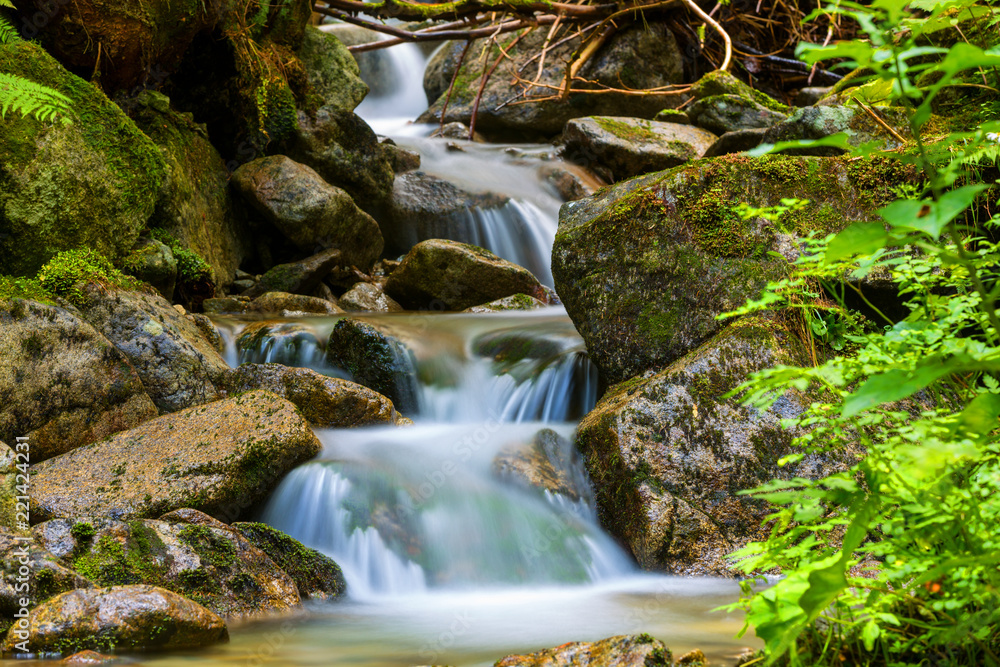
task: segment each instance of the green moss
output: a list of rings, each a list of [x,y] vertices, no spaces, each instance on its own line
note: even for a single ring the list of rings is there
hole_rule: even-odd
[[[7,301],[15,299],[22,299],[48,303],[53,303],[53,296],[37,279],[20,277],[0,276],[0,301]]]
[[[229,567],[236,563],[236,553],[235,548],[231,542],[221,537],[208,527],[200,525],[188,525],[178,533],[179,540],[192,548],[203,562],[216,567]]]
[[[137,291],[151,291],[151,288],[116,269],[106,257],[91,249],[83,248],[60,252],[46,263],[39,271],[36,277],[39,284],[49,293],[66,299],[75,305],[85,305],[86,299],[83,289],[86,285],[94,283],[104,286]]]
[[[649,127],[648,123],[637,119],[633,124],[623,122],[613,118],[605,117],[592,117],[591,119],[600,127],[604,130],[628,142],[641,143],[660,143],[661,137]]]
[[[178,279],[184,283],[214,282],[212,267],[200,255],[184,246],[174,237],[163,229],[152,229],[150,232],[153,238],[167,246],[171,251],[177,263],[177,269]]]
[[[78,544],[78,546],[89,543],[95,535],[95,530],[92,524],[88,522],[77,522],[72,527],[70,532],[72,536]]]

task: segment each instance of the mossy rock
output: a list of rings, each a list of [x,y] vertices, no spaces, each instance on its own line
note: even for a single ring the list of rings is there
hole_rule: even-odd
[[[720,135],[729,132],[750,129],[770,127],[786,119],[787,115],[764,106],[749,96],[727,94],[713,96],[698,100],[688,108],[687,112],[694,125]]]
[[[756,316],[736,321],[709,341],[649,378],[638,377],[611,387],[591,413],[582,420],[576,440],[595,488],[600,523],[629,548],[642,568],[684,575],[734,576],[725,559],[725,555],[766,534],[766,518],[773,509],[764,501],[739,494],[774,479],[830,474],[840,469],[841,462],[812,456],[795,465],[781,467],[778,460],[794,451],[790,445],[796,433],[783,429],[780,420],[798,416],[810,399],[795,392],[786,393],[765,413],[744,405],[737,399],[724,396],[745,381],[750,373],[778,365],[800,365],[810,363],[805,344],[779,319]]]
[[[55,595],[76,589],[93,587],[93,583],[65,566],[30,533],[18,535],[0,526],[0,612],[9,620],[22,608],[21,599],[27,597],[29,601],[28,608],[32,609]],[[19,569],[23,565],[29,569],[28,579],[29,591],[17,590],[26,582],[20,581]]]
[[[726,71],[716,70],[703,76],[691,89],[691,94],[697,101],[718,96],[734,96],[739,97],[780,114],[787,114],[791,112],[792,108],[776,101],[766,94],[751,87]]]
[[[268,556],[293,579],[303,599],[331,600],[344,597],[347,592],[347,585],[340,567],[332,559],[313,549],[306,547],[291,537],[263,523],[247,522],[233,523],[232,528]]]
[[[361,78],[358,64],[354,57],[344,44],[335,36],[312,26],[307,26],[301,46],[297,53],[305,68],[313,93],[319,98],[320,106],[329,106],[349,112],[354,110],[363,100],[370,90]]]
[[[616,636],[593,642],[569,642],[558,647],[524,655],[510,655],[496,662],[494,667],[559,667],[577,665],[599,665],[603,667],[669,667],[673,664],[672,653],[663,643],[646,634]]]
[[[385,324],[349,318],[338,321],[327,342],[327,362],[349,373],[354,381],[371,389],[389,398],[397,409],[405,414],[417,411],[416,359],[413,351],[401,334]]]
[[[463,312],[470,313],[489,313],[534,310],[547,307],[547,304],[536,298],[525,294],[517,294],[510,296],[495,300],[490,302],[465,309]]]
[[[85,516],[125,519],[154,518],[172,510],[189,507],[228,522],[238,518],[264,499],[288,471],[319,453],[321,446],[310,426],[291,403],[263,390],[158,417],[132,429],[33,466],[30,494],[34,521]]]
[[[140,238],[133,250],[125,259],[122,264],[124,272],[152,286],[167,300],[172,300],[177,278],[177,261],[169,247],[156,239],[148,238]]]
[[[762,143],[774,143],[799,140],[816,140],[839,133],[846,133],[850,147],[874,141],[879,142],[884,150],[898,149],[906,145],[884,129],[882,125],[857,106],[828,105],[797,109],[783,121],[772,126],[763,134]],[[897,129],[897,134],[903,137],[909,136],[907,114],[904,109],[880,107],[877,113],[884,122]],[[811,155],[837,155],[845,153],[846,149],[830,147],[787,149],[786,154]]]
[[[913,170],[892,161],[793,157],[753,158],[741,155],[699,160],[669,171],[645,175],[600,191],[590,198],[563,205],[553,252],[553,271],[556,289],[606,383],[617,383],[649,370],[658,370],[697,347],[722,328],[715,316],[743,305],[748,298],[757,298],[766,283],[785,274],[788,261],[771,256],[770,251],[795,252],[791,237],[838,231],[854,221],[878,219],[876,211],[894,198],[893,186],[916,179]],[[742,220],[734,209],[740,201],[756,207],[778,205],[783,198],[809,199],[809,204],[775,225],[758,218]]]
[[[10,113],[0,123],[0,274],[29,275],[60,250],[88,246],[118,262],[129,252],[152,214],[166,177],[166,167],[158,149],[131,120],[96,87],[71,74],[35,43],[20,42],[0,46],[0,71],[18,75],[58,90],[71,99],[70,109],[61,116],[71,124],[58,120],[44,122]]]

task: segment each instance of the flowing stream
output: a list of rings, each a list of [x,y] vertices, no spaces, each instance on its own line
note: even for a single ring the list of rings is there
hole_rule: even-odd
[[[622,633],[650,632],[678,654],[698,646],[717,664],[729,664],[753,640],[733,638],[743,622],[737,615],[711,610],[734,600],[739,589],[732,581],[667,577],[640,572],[625,551],[599,526],[586,473],[572,443],[575,424],[597,401],[596,372],[565,310],[555,307],[536,311],[481,315],[371,314],[359,316],[399,333],[402,374],[397,380],[407,387],[413,426],[319,430],[323,453],[285,477],[259,518],[333,557],[342,567],[350,588],[347,601],[311,605],[295,615],[234,626],[231,643],[204,651],[145,660],[152,664],[397,665],[489,665],[506,654],[539,650],[572,641],[591,641]],[[377,70],[395,78],[358,109],[377,131],[422,154],[423,169],[471,190],[501,192],[512,199],[493,226],[482,222],[483,210],[449,221],[451,238],[475,241],[530,267],[550,283],[548,263],[559,200],[537,176],[538,164],[551,159],[551,147],[463,145],[465,151],[448,150],[446,140],[429,138],[430,128],[406,124],[427,106],[420,84],[425,55],[417,46],[405,45],[365,56],[382,59]],[[235,344],[244,321],[216,321],[229,344],[230,364],[273,361],[347,378],[346,372],[326,364],[324,349],[337,317],[315,317],[284,321],[251,350]]]

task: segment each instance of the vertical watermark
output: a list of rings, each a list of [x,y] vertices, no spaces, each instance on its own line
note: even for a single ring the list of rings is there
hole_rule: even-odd
[[[15,447],[15,523],[17,534],[14,538],[15,544],[12,555],[17,560],[18,566],[13,589],[18,598],[10,635],[20,641],[14,645],[16,652],[24,654],[31,653],[28,647],[29,629],[29,618],[31,603],[31,576],[29,544],[32,538],[29,534],[30,526],[30,502],[28,493],[30,482],[30,445],[28,436],[17,436]]]

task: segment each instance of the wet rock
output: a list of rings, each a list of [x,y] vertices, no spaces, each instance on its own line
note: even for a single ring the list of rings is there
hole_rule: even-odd
[[[379,285],[361,282],[357,284],[341,296],[338,301],[341,307],[348,311],[379,312],[399,312],[405,309],[393,299],[387,296]]]
[[[413,353],[390,326],[346,317],[336,324],[327,343],[327,362],[348,372],[353,380],[389,398],[397,409],[405,413],[414,411],[417,407],[417,388],[415,384],[415,359]]]
[[[526,310],[532,310],[547,307],[547,304],[534,297],[523,294],[517,294],[512,296],[506,297],[484,304],[468,308],[462,312],[473,313],[487,313]]]
[[[302,43],[298,51],[298,55],[307,73],[312,91],[322,99],[323,105],[350,112],[358,106],[368,93],[369,88],[362,80],[357,62],[341,41],[335,36],[308,25]]]
[[[93,583],[66,567],[32,535],[18,535],[0,526],[0,612],[3,616],[0,629],[7,629],[4,621],[9,622],[23,606],[32,609],[46,600],[58,594],[80,588],[92,587]],[[25,582],[20,572],[22,566],[28,569],[28,591],[23,588]],[[26,597],[30,602],[26,605],[21,605],[21,599]]]
[[[767,107],[751,98],[738,95],[717,95],[698,100],[688,108],[687,112],[693,124],[708,131],[719,134],[741,130],[770,127],[786,119],[787,115]]]
[[[384,289],[387,294],[409,309],[460,310],[516,294],[525,294],[541,299],[545,298],[544,290],[533,275],[524,268],[502,259],[482,248],[447,240],[433,239],[419,243],[413,247],[396,270],[389,276]]]
[[[74,654],[62,660],[60,664],[79,666],[104,665],[116,662],[118,659],[113,656],[105,655],[94,651],[86,650]]]
[[[123,271],[151,285],[167,300],[172,299],[177,279],[177,262],[168,246],[155,239],[149,238],[140,238],[129,255],[123,260]]]
[[[398,417],[392,402],[388,398],[354,382],[324,376],[312,370],[303,368],[291,368],[278,364],[244,364],[233,370],[220,382],[227,392],[234,394],[261,389],[271,392],[292,402],[310,423],[318,427],[346,428],[379,424],[394,424]]]
[[[18,114],[8,114],[0,138],[0,211],[0,275],[31,275],[58,251],[87,246],[117,262],[127,255],[151,216],[165,177],[165,166],[158,148],[96,87],[70,73],[38,45],[28,41],[21,41],[0,46],[0,70],[53,88],[73,100],[63,117],[72,124],[40,120]]]
[[[75,653],[82,650],[97,650],[148,651],[194,649],[228,640],[228,631],[222,619],[200,605],[167,590],[151,586],[117,586],[109,589],[81,589],[61,594],[38,607],[30,614],[27,645],[32,652],[59,653]],[[2,645],[3,652],[12,652],[20,640],[11,631]]]
[[[159,146],[167,167],[167,178],[163,191],[150,220],[150,226],[164,231],[173,237],[186,249],[196,254],[210,266],[216,283],[224,287],[232,283],[237,267],[254,254],[251,231],[242,217],[236,214],[229,179],[230,174],[222,157],[209,140],[205,126],[195,123],[192,115],[173,110],[167,97],[153,91],[143,91],[137,98],[134,116],[138,126]]]
[[[241,363],[252,363],[275,362],[291,366],[306,366],[322,361],[326,348],[326,339],[318,336],[315,330],[301,323],[289,322],[261,321],[249,324],[241,331],[236,340],[236,347],[239,354]]]
[[[19,471],[16,467],[17,459],[14,450],[0,440],[0,530],[7,528],[13,528],[18,525],[17,516],[18,511],[17,502],[17,496],[20,495],[17,489],[18,482],[17,477]],[[4,626],[0,622],[0,633],[4,631]]]
[[[771,110],[787,114],[792,108],[778,102],[766,94],[753,88],[726,71],[716,70],[703,76],[691,89],[691,93],[697,101],[718,96],[739,96],[753,101]]]
[[[770,128],[763,136],[762,143],[774,143],[797,140],[814,140],[843,132],[848,135],[848,143],[853,147],[872,141],[879,141],[885,151],[897,148],[903,145],[868,114],[860,108],[834,105],[809,107],[798,109],[785,121]],[[898,108],[879,107],[876,113],[893,128],[908,128],[905,110]],[[789,149],[786,153],[804,155],[837,155],[845,153],[844,149],[831,147]]]
[[[335,303],[321,298],[283,292],[268,292],[253,300],[248,306],[249,311],[273,315],[277,314],[286,318],[300,313],[335,315],[345,312]]]
[[[572,162],[590,164],[595,162],[608,169],[615,180],[620,180],[643,173],[671,168],[703,155],[718,138],[712,133],[690,126],[621,117],[590,117],[568,121],[563,134],[563,155]]]
[[[349,193],[363,210],[373,213],[390,195],[394,177],[390,156],[380,143],[373,130],[355,114],[330,107],[323,107],[313,117],[300,112],[295,140],[288,150],[288,155],[293,159],[312,168],[328,183]]]
[[[654,121],[671,123],[683,125],[691,125],[691,120],[686,112],[675,109],[668,109],[670,108],[659,111],[653,119]]]
[[[550,429],[544,429],[537,434],[529,444],[507,446],[499,451],[492,463],[494,474],[503,479],[511,480],[524,487],[560,494],[571,500],[592,499],[589,484],[585,477],[573,474],[579,464],[574,465],[573,460],[579,456],[576,452],[572,443],[564,439]]]
[[[672,655],[669,649],[661,642],[647,635],[642,635],[621,635],[595,642],[570,642],[559,647],[525,655],[514,655],[508,656],[495,663],[495,667],[587,667],[591,666],[612,667],[672,667]]]
[[[677,106],[685,97],[680,94],[640,96],[615,93],[571,96],[566,100],[549,100],[519,105],[503,104],[518,97],[522,87],[510,84],[521,64],[503,60],[486,84],[478,110],[476,129],[485,135],[550,136],[558,134],[569,119],[593,115],[624,116],[651,118],[664,108]],[[651,24],[631,26],[616,33],[580,70],[579,77],[615,88],[654,88],[682,82],[683,78],[683,60],[673,35],[665,25]],[[444,123],[459,122],[469,125],[483,72],[479,58],[467,57],[463,64],[444,119]],[[446,89],[457,66],[458,56],[465,44],[452,43],[444,46],[430,62],[425,77],[425,89],[430,93]],[[539,83],[560,87],[565,76],[565,64],[580,47],[579,39],[573,39],[549,49]],[[514,55],[540,51],[548,31],[540,30],[524,36],[519,42]],[[439,123],[445,95],[441,94],[418,120],[422,122]],[[487,52],[491,60],[500,56],[499,49],[477,40],[470,47],[469,54]],[[550,90],[533,88],[528,97],[549,96]]]
[[[265,497],[289,470],[318,453],[321,447],[308,424],[291,403],[265,391],[257,391],[161,417],[107,439],[38,464],[33,469],[30,497],[34,508],[32,521],[85,516],[125,519],[154,517],[183,506],[197,509],[218,518],[233,520]]]
[[[245,313],[248,309],[250,302],[249,297],[239,296],[231,296],[206,299],[202,304],[203,312],[210,314],[238,314]]]
[[[706,152],[704,157],[714,157],[748,151],[760,145],[767,131],[766,127],[725,132]]]
[[[341,264],[343,254],[339,249],[331,248],[301,260],[275,266],[267,271],[254,286],[244,291],[241,295],[252,299],[268,292],[282,292],[309,295],[333,269]]]
[[[779,467],[778,460],[792,452],[791,442],[796,434],[781,428],[781,420],[799,415],[809,399],[789,391],[764,413],[725,396],[755,371],[779,365],[808,365],[809,356],[802,341],[778,322],[757,316],[737,321],[699,348],[647,379],[636,378],[612,387],[581,423],[576,444],[583,454],[594,485],[601,524],[629,548],[643,568],[687,575],[735,576],[724,560],[725,555],[766,534],[766,518],[773,510],[765,501],[738,494],[773,480],[835,473],[837,462],[810,458],[797,464]]]
[[[421,167],[421,158],[419,153],[405,149],[394,144],[386,143],[390,140],[383,140],[382,143],[384,150],[388,156],[395,174],[400,174],[417,170]]]
[[[818,158],[725,156],[622,182],[587,199],[563,205],[553,251],[553,274],[558,292],[605,381],[615,384],[651,369],[658,370],[692,350],[720,330],[716,315],[743,305],[748,297],[756,298],[767,281],[785,273],[785,262],[767,254],[772,250],[788,249],[791,236],[838,231],[854,221],[878,219],[875,212],[893,198],[893,185],[912,179],[912,171],[901,165],[879,161],[847,161],[837,158]],[[758,218],[744,220],[734,212],[734,203],[744,201],[755,207],[778,205],[782,198],[808,199],[810,204],[783,219],[780,228]]]
[[[159,295],[108,288],[93,282],[81,287],[84,297],[80,307],[87,321],[121,351],[135,369],[146,391],[161,411],[173,411],[215,400],[218,396],[212,379],[229,368],[218,351],[193,322],[179,313],[173,306]]]
[[[606,183],[595,174],[585,168],[567,163],[555,165],[547,164],[541,166],[539,170],[539,176],[545,179],[556,191],[564,201],[574,201],[591,195]]]
[[[255,160],[240,167],[233,175],[233,184],[250,205],[302,252],[310,252],[323,248],[339,248],[343,261],[363,269],[369,268],[381,253],[383,244],[377,223],[356,205],[349,194],[327,183],[312,169],[283,156],[274,156]]]
[[[143,584],[157,586],[184,596],[227,619],[246,618],[292,609],[301,601],[294,581],[264,553],[234,529],[219,523],[172,521],[167,514],[163,519],[134,520],[127,522],[104,518],[57,519],[35,526],[34,532],[39,542],[67,566],[102,587]]]
[[[703,652],[699,649],[695,649],[677,658],[677,667],[708,667],[709,663]]]
[[[31,462],[35,463],[137,425],[158,415],[156,407],[147,394],[140,377],[127,358],[77,313],[57,306],[28,301],[0,301],[0,439],[12,443],[20,436],[28,436],[31,447]]]
[[[794,100],[795,106],[800,107],[812,106],[817,103],[831,93],[833,88],[829,86],[827,87],[808,87],[800,89],[796,95]]]
[[[232,529],[236,531],[263,552],[289,575],[296,584],[300,596],[304,599],[329,600],[343,597],[347,591],[347,585],[340,568],[332,559],[313,549],[308,548],[289,536],[263,523],[239,522],[232,525]]]

